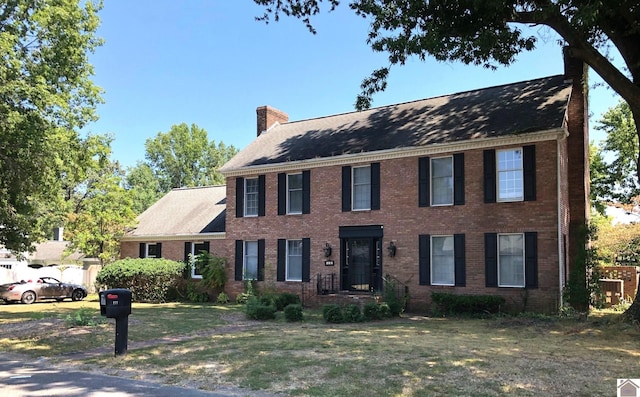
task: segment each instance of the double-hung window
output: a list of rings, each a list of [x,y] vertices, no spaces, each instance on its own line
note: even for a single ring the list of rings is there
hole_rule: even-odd
[[[159,247],[157,243],[147,243],[146,246],[146,252],[144,257],[147,258],[159,258],[160,256]]]
[[[298,174],[291,174],[287,175],[287,214],[302,214],[303,194],[303,177],[302,172]]]
[[[498,190],[498,201],[522,201],[524,196],[523,158],[523,152],[521,148],[497,151],[497,172]]]
[[[196,261],[196,257],[203,252],[208,253],[209,251],[209,242],[195,242],[193,243],[186,243],[186,249],[188,249],[187,255],[187,259],[190,260],[191,268],[191,278],[202,278],[202,269],[198,268]]]
[[[303,240],[287,240],[286,265],[286,281],[302,281],[302,266],[303,244]]]
[[[258,280],[258,241],[245,241],[244,244],[243,273],[243,280]]]
[[[440,205],[452,205],[454,193],[453,157],[444,157],[442,158],[435,158],[431,159],[431,205],[435,206]]]
[[[259,196],[259,185],[258,178],[246,178],[245,181],[244,195],[245,201],[245,211],[244,216],[258,216]]]
[[[431,285],[444,285],[451,286],[455,285],[455,265],[454,236],[431,236]]]
[[[520,233],[516,234],[498,234],[498,286],[503,287],[525,287],[525,254],[524,235]]]
[[[363,167],[355,167],[352,169],[353,173],[352,178],[353,183],[352,192],[352,210],[367,210],[371,209],[371,166],[365,166]]]

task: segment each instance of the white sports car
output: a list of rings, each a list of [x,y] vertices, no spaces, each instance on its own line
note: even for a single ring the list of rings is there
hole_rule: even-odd
[[[38,300],[46,300],[51,299],[59,301],[69,298],[74,301],[79,301],[85,298],[88,293],[85,287],[80,285],[65,283],[58,280],[52,277],[41,277],[35,280],[22,281],[0,285],[0,298],[6,302],[20,301],[25,304],[30,304]]]

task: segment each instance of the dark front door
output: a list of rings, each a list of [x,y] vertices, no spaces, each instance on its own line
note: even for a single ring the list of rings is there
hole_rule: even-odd
[[[343,246],[344,248],[342,266],[342,277],[343,289],[355,292],[371,292],[379,290],[381,283],[380,260],[379,249],[380,251],[380,240],[376,238],[349,238],[343,240]]]

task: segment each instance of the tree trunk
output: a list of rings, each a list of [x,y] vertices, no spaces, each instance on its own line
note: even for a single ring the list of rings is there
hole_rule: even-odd
[[[640,286],[638,286],[634,300],[630,307],[625,311],[623,315],[625,319],[632,322],[636,322],[640,323]],[[640,106],[636,106],[629,104],[632,113],[634,118],[636,129],[637,134],[639,138],[639,145],[640,143]],[[640,182],[640,166],[636,171],[637,182]],[[639,160],[637,164],[640,164],[640,149],[638,154]]]

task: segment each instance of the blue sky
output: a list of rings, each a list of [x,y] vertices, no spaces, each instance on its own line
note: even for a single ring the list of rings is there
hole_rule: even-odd
[[[129,1],[107,0],[99,14],[103,22],[97,34],[106,41],[90,58],[95,70],[94,80],[104,91],[105,104],[98,106],[99,120],[83,129],[86,133],[113,134],[113,159],[128,167],[144,160],[144,141],[181,123],[194,124],[207,130],[210,139],[242,149],[256,137],[256,107],[270,105],[288,114],[290,120],[299,120],[353,111],[361,81],[374,69],[388,64],[385,54],[372,52],[366,42],[368,23],[343,5],[333,13],[324,13],[313,20],[318,33],[313,36],[299,20],[283,18],[277,23],[266,24],[254,20],[263,11],[250,0],[143,0]],[[494,71],[458,63],[410,60],[406,65],[392,69],[387,90],[375,96],[373,106],[381,106],[563,73],[561,49],[553,32],[541,27],[529,29],[541,38],[535,51],[520,55],[514,64]],[[611,89],[598,87],[590,90],[591,140],[600,141],[604,136],[592,129],[602,113],[619,101]],[[591,84],[598,81],[596,73],[590,72]]]

